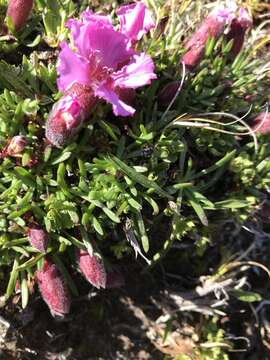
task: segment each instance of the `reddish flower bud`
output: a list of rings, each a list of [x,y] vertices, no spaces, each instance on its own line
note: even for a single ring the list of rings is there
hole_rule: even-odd
[[[182,58],[180,62],[184,62],[187,68],[192,69],[198,65],[204,54],[206,44],[209,37],[216,39],[223,34],[225,28],[232,20],[234,17],[235,6],[230,7],[232,8],[227,8],[219,7],[213,10],[207,17],[201,25],[187,42],[186,41],[185,47],[187,51]]]
[[[27,141],[25,137],[20,135],[16,136],[15,136],[9,140],[7,144],[4,148],[1,153],[1,157],[7,157],[9,156],[16,157],[20,156],[24,149],[27,144]]]
[[[239,16],[232,20],[229,33],[228,33],[226,37],[227,41],[234,40],[232,48],[230,52],[232,59],[234,59],[238,54],[241,50],[243,45],[246,31],[252,26],[252,20],[248,13],[246,9],[240,7],[239,12]]]
[[[36,249],[41,252],[46,252],[49,240],[49,237],[47,232],[41,228],[35,227],[29,227],[28,234],[28,238],[31,245],[32,246]]]
[[[67,286],[61,274],[56,265],[47,260],[45,260],[42,270],[36,272],[36,276],[40,291],[43,299],[47,304],[50,309],[52,315],[63,316],[69,313],[70,307],[70,296],[68,291]]]
[[[253,119],[252,124],[252,129],[258,134],[266,134],[270,133],[270,113],[266,112],[262,112]]]
[[[106,286],[106,273],[102,259],[100,258],[96,255],[95,254],[91,255],[86,251],[82,250],[80,250],[78,254],[78,262],[79,268],[82,273],[85,277],[91,284],[97,288],[105,288]]]
[[[74,84],[71,88],[53,107],[48,117],[46,125],[46,137],[50,143],[57,147],[61,147],[67,143],[81,128],[85,120],[93,108],[96,102],[96,100],[91,89],[85,86],[77,84]]]
[[[20,31],[26,23],[27,19],[31,12],[33,5],[33,0],[9,0],[7,12],[7,16],[9,16],[12,20],[14,27],[16,31]]]

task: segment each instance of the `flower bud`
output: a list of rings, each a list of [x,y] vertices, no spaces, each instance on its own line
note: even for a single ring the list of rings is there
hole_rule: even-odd
[[[206,44],[209,37],[217,39],[221,36],[224,31],[226,26],[231,22],[234,17],[235,6],[231,6],[231,8],[218,7],[211,12],[204,21],[201,25],[195,32],[190,39],[186,42],[185,47],[187,51],[184,55],[181,60],[185,64],[188,69],[192,69],[198,65],[202,58],[204,54]]]
[[[233,19],[231,23],[230,30],[226,37],[227,41],[229,41],[233,39],[233,44],[232,48],[230,52],[231,58],[234,59],[238,54],[241,50],[244,42],[245,34],[248,29],[252,27],[252,20],[248,13],[246,9],[240,7],[239,12],[239,16]]]
[[[41,252],[46,252],[49,240],[49,237],[47,232],[41,228],[35,227],[29,227],[28,232],[28,238],[31,245],[32,246],[36,249]]]
[[[106,273],[102,259],[100,258],[96,255],[95,254],[91,255],[86,251],[82,250],[80,250],[78,254],[78,262],[79,268],[82,273],[85,277],[91,284],[97,288],[105,288],[106,286]]]
[[[42,270],[36,272],[36,276],[40,291],[43,299],[47,304],[53,316],[63,316],[69,313],[70,307],[70,296],[68,291],[67,286],[61,274],[56,265],[45,259]]]
[[[96,102],[96,100],[91,89],[85,86],[77,84],[74,84],[71,88],[53,107],[48,117],[46,124],[46,137],[50,143],[57,147],[61,147],[67,143],[81,128],[83,124]]]
[[[12,137],[4,148],[1,153],[1,157],[7,157],[9,156],[16,157],[20,156],[24,149],[27,144],[27,141],[25,137],[20,135]]]
[[[21,30],[25,24],[29,15],[30,15],[33,5],[33,0],[9,0],[7,12],[7,16],[9,16],[12,20],[14,27],[17,32]]]
[[[266,112],[262,112],[255,117],[252,122],[252,129],[258,134],[266,134],[270,133],[270,113]]]

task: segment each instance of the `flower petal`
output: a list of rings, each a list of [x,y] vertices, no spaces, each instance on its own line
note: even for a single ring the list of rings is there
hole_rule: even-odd
[[[116,116],[130,116],[134,114],[135,113],[135,109],[123,102],[118,96],[109,86],[105,84],[106,85],[101,85],[95,92],[95,96],[99,97],[112,104],[113,108],[113,111]]]
[[[89,42],[93,52],[97,54],[101,66],[116,70],[119,64],[127,61],[134,52],[135,51],[128,47],[128,41],[126,37],[121,33],[114,30],[113,28],[105,27],[100,24],[94,24],[96,25],[91,25],[91,29],[88,33],[89,38]]]
[[[66,25],[71,31],[75,47],[77,48],[79,56],[80,55],[88,60],[94,53],[100,66],[116,70],[119,64],[127,61],[134,52],[134,50],[130,49],[128,44],[128,40],[125,35],[117,31],[106,21],[102,19],[101,20],[97,19],[93,20],[92,18],[97,18],[94,16],[90,16],[91,20],[85,23],[72,19],[68,21]],[[100,19],[105,17],[99,16]]]
[[[68,20],[65,25],[70,31],[71,33],[74,45],[77,49],[78,53],[82,56],[88,58],[91,53],[91,45],[89,41],[89,34],[92,30],[93,26],[99,26],[97,27],[103,26],[107,27],[113,30],[113,27],[109,16],[96,15],[91,11],[84,11],[81,15],[81,20],[71,19]]]
[[[72,84],[77,83],[84,85],[89,85],[89,65],[87,61],[83,58],[75,53],[68,47],[67,43],[63,42],[61,45],[61,51],[59,55],[60,63],[57,68],[58,72],[60,76],[57,81],[58,88],[62,91],[66,91]]]
[[[90,21],[94,22],[98,22],[102,23],[107,26],[113,27],[112,22],[110,16],[96,14],[90,10],[85,10],[87,11],[82,12],[81,17],[84,23],[88,23]]]
[[[83,22],[75,19],[69,19],[65,24],[65,26],[69,29],[72,36],[73,43],[75,47],[76,47],[79,54],[82,55],[83,49],[80,45],[83,43],[82,38],[81,40],[83,33],[83,29],[84,25]]]
[[[150,29],[155,27],[155,23],[152,17],[151,13],[143,2],[138,2],[130,5],[123,6],[117,11],[117,15],[119,19],[120,23],[120,31],[123,33],[131,40],[137,41],[141,39],[143,35],[149,31]]]
[[[150,56],[149,56],[144,53],[142,53],[138,55],[137,54],[133,56],[129,64],[125,66],[119,71],[113,74],[114,86],[122,88],[137,88],[145,85],[150,84],[151,80],[158,78],[154,72],[154,64]]]

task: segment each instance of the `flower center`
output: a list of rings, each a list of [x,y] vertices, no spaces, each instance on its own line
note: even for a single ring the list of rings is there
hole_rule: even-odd
[[[89,57],[88,62],[89,60],[89,79],[90,77],[92,87],[95,88],[99,87],[101,82],[108,80],[110,78],[112,71],[113,70],[101,64],[101,59],[98,52],[93,52]]]

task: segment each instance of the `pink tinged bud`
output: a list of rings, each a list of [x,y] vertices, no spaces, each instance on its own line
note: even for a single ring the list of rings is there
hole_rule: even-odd
[[[91,284],[97,288],[105,288],[106,286],[106,279],[107,277],[103,262],[101,258],[100,258],[96,255],[95,254],[91,255],[86,251],[82,250],[80,250],[78,256],[78,262],[79,268],[82,273],[85,277]]]
[[[45,260],[42,270],[36,272],[36,276],[40,291],[43,299],[47,304],[53,316],[63,316],[69,313],[70,307],[70,296],[68,291],[67,286],[61,274],[56,265],[47,260]]]
[[[20,135],[16,136],[15,136],[9,140],[9,141],[2,151],[1,153],[1,157],[9,157],[7,156],[16,157],[21,156],[21,154],[27,144],[27,141],[25,137]]]
[[[253,119],[252,125],[252,129],[258,134],[266,134],[270,133],[270,113],[264,112],[262,112]]]
[[[76,84],[71,87],[71,88],[53,107],[48,117],[46,124],[46,139],[52,144],[57,147],[61,147],[67,143],[81,128],[85,120],[90,113],[96,102],[96,99],[93,95],[92,90],[85,86]]]
[[[33,5],[33,0],[9,0],[7,12],[7,16],[9,16],[12,20],[14,27],[16,31],[20,31],[22,29],[26,22],[31,12]]]
[[[226,37],[227,41],[229,41],[233,39],[233,45],[230,54],[233,59],[236,57],[241,50],[243,46],[246,31],[250,28],[252,27],[252,20],[248,13],[244,8],[240,8],[239,11],[239,16],[232,20],[231,27],[230,25],[230,30]]]
[[[230,8],[226,8],[218,7],[211,12],[200,26],[186,43],[185,46],[187,51],[180,61],[184,62],[187,68],[192,69],[198,65],[202,58],[204,54],[206,44],[209,37],[216,39],[222,35],[224,31],[226,26],[231,22],[234,17],[234,7]]]
[[[36,249],[41,252],[46,252],[48,246],[49,238],[48,234],[45,230],[41,229],[43,228],[29,227],[28,234],[28,238],[31,245],[32,246]]]

